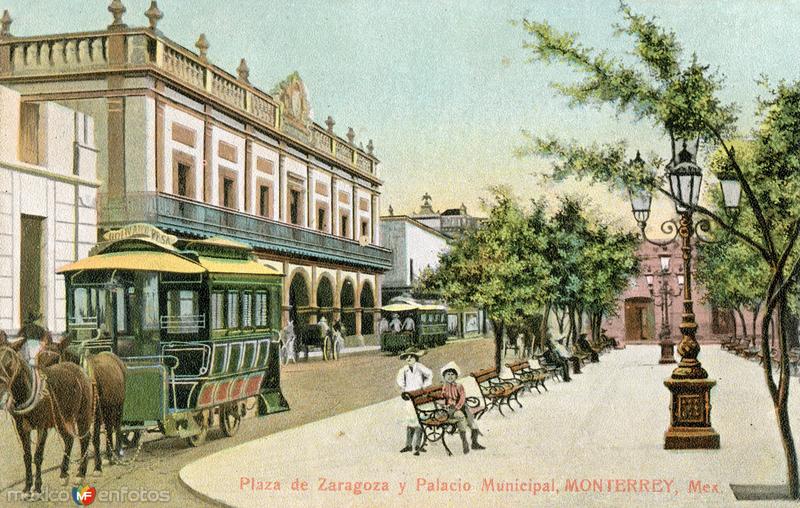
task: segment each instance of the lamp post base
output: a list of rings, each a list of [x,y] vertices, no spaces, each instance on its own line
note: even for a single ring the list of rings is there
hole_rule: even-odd
[[[674,348],[675,344],[670,338],[665,338],[660,342],[661,352],[661,356],[659,360],[659,364],[672,364],[676,363],[674,356]]]
[[[665,386],[671,391],[671,423],[665,434],[664,449],[720,449],[720,435],[711,427],[710,416],[710,390],[717,382],[706,379],[680,379],[670,378],[664,381]]]

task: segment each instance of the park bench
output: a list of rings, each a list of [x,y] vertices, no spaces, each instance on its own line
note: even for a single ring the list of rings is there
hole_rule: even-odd
[[[449,457],[453,455],[447,444],[445,436],[454,434],[458,428],[458,421],[454,419],[446,408],[446,404],[441,385],[437,385],[410,392],[403,392],[402,399],[412,401],[419,424],[423,431],[424,440],[421,444],[422,448],[429,442],[441,442]],[[469,411],[476,418],[485,408],[481,406],[479,398],[470,396],[466,398],[464,410]]]
[[[488,368],[483,370],[472,372],[471,375],[475,380],[480,390],[484,403],[482,408],[476,413],[476,417],[479,418],[492,409],[497,408],[501,415],[505,416],[501,407],[505,405],[513,411],[514,410],[510,403],[513,399],[521,408],[522,406],[518,399],[519,392],[523,389],[523,386],[510,380],[500,378],[497,369],[493,368]]]
[[[734,353],[736,352],[736,348],[740,347],[744,345],[749,345],[749,340],[746,338],[740,338],[723,345],[723,348],[730,352]]]
[[[726,336],[728,337],[723,339],[720,341],[720,345],[724,350],[729,345],[735,340],[737,340],[737,338],[733,336]]]
[[[580,367],[584,365],[592,359],[590,353],[584,351],[580,348],[575,345],[571,345],[568,349],[575,359],[576,357],[580,363]],[[575,372],[577,373],[580,369],[576,367]]]
[[[591,361],[593,363],[599,362],[600,349],[597,349],[583,336],[579,338],[575,346],[576,350],[580,351],[582,353],[588,354]]]
[[[549,378],[561,381],[560,366],[548,362],[544,353],[540,352],[534,355],[535,357],[530,360],[533,364],[533,368],[545,369],[546,374]]]
[[[520,383],[528,392],[532,392],[531,388],[535,388],[540,394],[539,386],[541,386],[547,391],[545,383],[548,376],[546,369],[542,368],[533,368],[528,360],[524,359],[507,363],[506,365],[509,369],[514,379]]]

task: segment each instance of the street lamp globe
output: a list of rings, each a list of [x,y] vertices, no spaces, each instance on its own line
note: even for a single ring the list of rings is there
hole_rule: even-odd
[[[738,209],[741,196],[741,185],[732,166],[729,158],[727,166],[718,176],[718,178],[723,197],[725,211],[730,215]],[[735,157],[735,149],[731,147],[730,154],[731,158]]]
[[[670,190],[675,199],[677,213],[683,213],[689,211],[699,202],[699,198],[702,180],[702,171],[696,163],[696,149],[699,142],[694,142],[684,139],[679,141],[678,145],[680,149],[667,167],[667,171],[669,179]]]
[[[683,274],[677,274],[677,282],[679,287],[682,288],[684,284],[685,279]]]
[[[646,224],[650,214],[652,197],[650,192],[644,188],[630,187],[628,190],[633,214],[641,228]],[[635,158],[628,163],[633,167],[642,168],[645,164],[638,150]]]
[[[654,278],[655,277],[651,274],[653,273],[647,273],[645,276],[646,281],[649,288],[652,289]]]
[[[660,264],[662,272],[668,272],[669,270],[669,265],[671,256],[669,254],[665,253],[660,255]]]

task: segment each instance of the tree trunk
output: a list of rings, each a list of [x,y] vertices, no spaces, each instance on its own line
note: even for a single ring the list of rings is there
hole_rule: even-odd
[[[777,300],[774,308],[768,303],[765,308],[761,329],[761,348],[764,359],[763,365],[767,386],[769,390],[778,422],[779,430],[787,464],[787,485],[791,499],[800,499],[800,477],[798,473],[798,465],[797,454],[791,429],[791,424],[788,412],[788,397],[790,381],[789,370],[787,340],[784,334],[779,334],[779,346],[781,355],[779,365],[779,381],[776,388],[772,373],[772,361],[769,340],[769,329],[773,310],[777,311],[779,322],[788,311],[788,306],[785,296],[780,296]],[[768,295],[766,302],[770,301],[772,295]],[[780,287],[780,283],[776,286]]]
[[[568,307],[567,311],[569,316],[569,327],[565,342],[567,347],[570,343],[570,341],[574,334],[576,325],[575,314],[574,308]]]
[[[755,346],[757,339],[757,328],[756,326],[757,318],[761,305],[756,305],[753,311],[752,326],[752,345]],[[768,331],[769,319],[767,316],[763,316],[767,323],[767,326],[765,330],[767,339],[768,337]]]
[[[742,330],[742,334],[744,339],[747,339],[748,335],[748,333],[747,324],[742,311],[741,307],[737,307],[736,311],[740,319]]]
[[[796,449],[791,429],[791,424],[788,412],[788,401],[789,385],[791,380],[787,354],[783,354],[781,358],[781,366],[779,390],[779,403],[776,409],[782,440],[787,461],[787,476],[789,492],[792,499],[800,499],[800,476],[798,472],[798,463]],[[787,339],[785,332],[785,320],[788,313],[788,304],[784,295],[780,300],[777,310],[777,330],[782,352],[788,352]]]
[[[566,311],[557,307],[556,306],[555,311],[555,312],[557,320],[559,335],[562,335],[564,331],[564,320],[566,315]],[[558,311],[561,310],[561,312]]]
[[[534,347],[535,349],[539,350],[544,351],[544,345],[547,338],[548,333],[549,329],[549,317],[551,310],[551,304],[548,302],[545,306],[543,318],[538,335],[539,335],[538,340]]]
[[[503,338],[505,327],[503,320],[491,319],[494,330],[495,340],[495,347],[494,362],[497,370],[499,373],[502,365],[502,353],[504,345]]]

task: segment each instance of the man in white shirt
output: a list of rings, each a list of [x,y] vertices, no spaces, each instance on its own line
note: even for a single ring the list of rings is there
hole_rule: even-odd
[[[400,359],[405,361],[406,365],[399,371],[396,378],[396,382],[403,392],[408,392],[418,390],[432,385],[432,371],[417,360],[426,353],[424,350],[418,350],[414,348],[409,348],[400,355]],[[422,437],[422,430],[417,419],[416,412],[411,402],[406,401],[406,414],[404,419],[406,426],[406,444],[401,453],[412,451],[412,439],[414,447],[414,454],[417,455],[424,449],[420,449],[420,445]]]
[[[392,315],[392,319],[389,324],[389,327],[391,331],[395,333],[399,333],[402,329],[402,325],[398,314],[397,315],[396,313]]]
[[[403,331],[407,331],[412,332],[415,330],[415,324],[413,318],[409,316],[404,319],[402,327]]]

